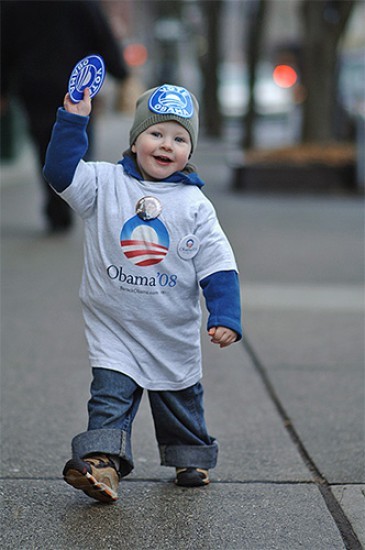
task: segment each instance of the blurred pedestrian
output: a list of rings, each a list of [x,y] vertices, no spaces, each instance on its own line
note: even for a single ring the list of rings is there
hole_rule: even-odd
[[[87,55],[95,53],[103,56],[107,70],[115,79],[124,80],[128,74],[119,45],[114,35],[101,5],[98,1],[59,0],[43,1],[27,1],[1,0],[1,102],[2,114],[8,108],[11,97],[16,96],[21,102],[27,118],[30,135],[36,147],[40,168],[44,163],[45,154],[53,123],[55,110],[62,103],[65,89],[72,69],[79,60]],[[62,231],[69,228],[72,221],[71,212],[67,204],[59,198],[41,177],[45,197],[44,210],[50,231]],[[89,128],[89,140],[93,136]]]
[[[138,98],[134,120],[130,133],[130,147],[119,164],[86,162],[82,160],[87,149],[86,129],[92,105],[87,89],[80,104],[72,103],[68,94],[58,113],[47,154],[44,172],[48,181],[85,221],[85,265],[80,295],[82,300],[91,365],[93,370],[88,430],[73,438],[73,457],[64,468],[65,481],[103,503],[117,500],[119,479],[129,474],[133,468],[131,437],[132,424],[144,390],[148,390],[162,465],[176,468],[176,484],[189,487],[204,486],[209,483],[209,469],[217,465],[218,443],[207,431],[204,415],[200,339],[201,312],[199,302],[199,285],[203,292],[209,314],[207,329],[212,342],[224,348],[242,337],[238,272],[232,249],[217,219],[214,208],[200,189],[204,184],[188,160],[198,144],[198,100],[183,87],[166,85],[145,92]]]

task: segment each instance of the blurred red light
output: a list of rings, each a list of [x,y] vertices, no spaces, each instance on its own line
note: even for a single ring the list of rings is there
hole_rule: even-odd
[[[146,62],[148,57],[148,53],[146,48],[143,44],[137,43],[133,43],[135,44],[130,44],[125,47],[123,52],[124,58],[126,62],[129,66],[135,67],[144,65]]]
[[[279,86],[283,88],[289,88],[293,86],[297,81],[298,77],[296,71],[291,66],[287,65],[279,65],[274,68],[273,74],[273,78],[275,83]]]

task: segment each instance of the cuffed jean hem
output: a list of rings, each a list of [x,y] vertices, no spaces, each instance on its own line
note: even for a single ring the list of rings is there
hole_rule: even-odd
[[[160,445],[159,448],[161,461],[161,465],[165,466],[183,468],[193,467],[207,469],[211,469],[216,466],[218,454],[218,444],[215,439],[211,445]]]
[[[82,458],[92,454],[105,454],[118,457],[120,460],[120,466],[119,471],[121,478],[127,475],[133,470],[134,466],[132,456],[130,434],[124,430],[114,429],[97,429],[84,432],[75,436],[72,442],[72,453],[74,458]]]

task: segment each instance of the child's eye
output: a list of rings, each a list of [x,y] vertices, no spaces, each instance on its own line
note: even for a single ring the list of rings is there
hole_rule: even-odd
[[[175,140],[179,143],[184,143],[186,142],[185,138],[181,137],[176,137]]]
[[[161,133],[157,131],[151,131],[151,135],[155,137],[161,137]]]

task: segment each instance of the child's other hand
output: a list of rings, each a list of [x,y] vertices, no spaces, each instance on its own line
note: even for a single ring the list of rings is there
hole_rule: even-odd
[[[213,327],[209,329],[208,333],[211,337],[211,343],[219,344],[221,348],[226,347],[235,342],[237,338],[237,333],[232,330],[228,328],[219,326],[217,327]]]
[[[82,100],[77,103],[73,103],[70,97],[69,93],[67,93],[64,99],[64,107],[66,111],[75,114],[83,116],[88,116],[91,112],[91,106],[90,91],[87,87],[84,91],[84,95]]]

